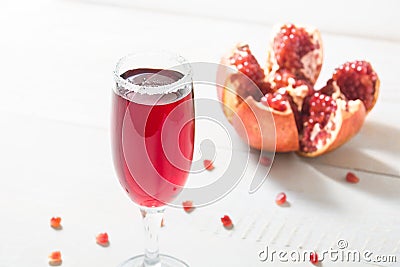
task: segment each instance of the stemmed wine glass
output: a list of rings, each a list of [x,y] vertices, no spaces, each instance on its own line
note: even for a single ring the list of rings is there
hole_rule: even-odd
[[[194,113],[192,71],[190,64],[182,57],[173,53],[162,51],[132,54],[120,59],[114,72],[115,85],[112,98],[112,116],[111,131],[113,158],[116,172],[122,186],[132,200],[139,206],[143,219],[146,238],[145,253],[127,260],[120,267],[147,266],[189,266],[183,262],[168,255],[159,254],[158,243],[158,233],[160,228],[165,206],[173,200],[182,189],[186,181],[192,163],[194,140]]]

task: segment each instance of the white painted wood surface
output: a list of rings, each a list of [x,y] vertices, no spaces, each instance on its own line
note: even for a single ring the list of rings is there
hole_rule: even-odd
[[[235,4],[209,3],[168,1],[162,2],[137,1],[131,2],[121,0],[112,4],[94,1],[40,0],[36,1],[1,1],[0,6],[0,120],[1,126],[0,151],[0,266],[46,266],[48,252],[58,249],[63,252],[63,266],[114,266],[129,257],[142,252],[142,228],[139,213],[121,189],[112,166],[108,130],[113,66],[118,58],[137,49],[160,47],[177,51],[192,61],[218,62],[220,56],[237,41],[248,40],[260,62],[265,61],[265,49],[273,22],[289,19],[314,24],[321,28],[325,47],[325,60],[319,84],[323,84],[335,67],[347,60],[364,58],[371,61],[382,79],[381,94],[375,109],[370,114],[362,131],[350,142],[335,152],[313,160],[302,159],[293,154],[283,154],[276,157],[269,178],[255,195],[247,195],[248,177],[229,195],[221,201],[188,214],[179,209],[170,208],[166,215],[166,224],[161,237],[161,250],[182,258],[192,266],[266,266],[257,259],[259,250],[267,245],[276,249],[328,249],[340,239],[346,239],[352,249],[369,250],[382,255],[396,255],[400,262],[400,142],[399,91],[398,68],[400,44],[395,22],[397,1],[373,2],[364,1],[366,15],[377,11],[377,20],[360,20],[347,11],[333,28],[329,20],[339,11],[336,6],[326,15],[316,14],[307,18],[298,16],[294,9],[285,16],[264,16],[261,8],[251,8],[256,14],[238,18],[235,14],[239,8]],[[111,247],[103,248],[95,245],[95,235],[103,231],[110,233]],[[235,222],[235,229],[229,232],[220,227],[219,217],[228,212]],[[281,208],[274,204],[275,195],[281,191],[287,192],[291,207]],[[344,176],[351,168],[362,178],[358,185],[344,183]],[[56,232],[48,226],[51,216],[62,216],[64,229]],[[225,158],[227,150],[218,147],[218,157]],[[221,16],[219,9],[228,5],[231,11]],[[344,263],[335,264],[327,261],[322,266],[348,266]],[[388,266],[383,264],[360,263],[359,266]],[[272,11],[281,10],[284,3],[270,7]],[[250,1],[243,9],[246,13],[255,3]],[[211,90],[204,95],[216,99],[215,92]],[[199,135],[206,129],[197,128]],[[346,1],[335,1],[343,6]],[[308,262],[297,265],[311,266]],[[244,146],[234,147],[241,151]]]

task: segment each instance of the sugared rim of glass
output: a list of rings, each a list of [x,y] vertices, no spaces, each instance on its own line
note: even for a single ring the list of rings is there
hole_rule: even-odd
[[[165,94],[178,91],[180,89],[184,86],[192,83],[192,68],[188,61],[180,55],[169,51],[160,50],[158,51],[147,51],[131,53],[123,57],[117,62],[113,75],[117,86],[121,86],[125,89],[134,92],[151,95],[158,94]],[[167,70],[174,70],[180,72],[183,76],[178,80],[169,84],[155,86],[145,85],[137,85],[121,77],[124,72],[129,70],[143,68]],[[127,69],[121,70],[128,61],[139,57],[145,58],[148,57],[148,63],[139,63],[140,65],[129,67],[124,67]],[[158,57],[160,64],[156,65],[152,60],[157,60]],[[164,65],[161,63],[163,60],[170,61]]]

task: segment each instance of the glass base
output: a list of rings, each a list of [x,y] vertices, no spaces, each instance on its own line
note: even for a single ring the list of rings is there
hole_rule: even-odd
[[[190,267],[186,263],[178,259],[168,255],[160,254],[160,258],[161,262],[153,267]],[[144,255],[140,255],[131,258],[119,265],[118,267],[146,267],[144,264]]]

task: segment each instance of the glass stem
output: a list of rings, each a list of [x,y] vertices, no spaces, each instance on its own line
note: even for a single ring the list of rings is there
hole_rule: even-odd
[[[159,241],[158,239],[164,212],[165,208],[153,208],[141,207],[141,211],[142,215],[145,232],[145,246],[144,267],[156,267],[161,265],[159,254]]]

